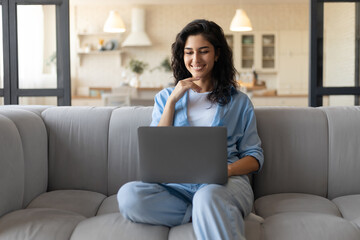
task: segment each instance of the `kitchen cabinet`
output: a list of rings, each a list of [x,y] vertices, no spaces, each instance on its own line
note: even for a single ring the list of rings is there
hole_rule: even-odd
[[[73,96],[71,102],[72,102],[72,106],[104,106],[104,103],[101,97],[95,97],[77,96]]]
[[[272,73],[276,73],[277,69],[277,34],[274,32],[251,32],[247,33],[242,33],[237,36],[234,36],[234,63],[236,68],[241,72],[245,72],[250,71],[253,67],[257,72]]]
[[[278,71],[277,90],[278,94],[308,94],[309,64],[309,37],[308,31],[283,31],[279,33],[279,62]]]
[[[279,106],[300,107],[307,107],[308,105],[308,96],[306,95],[283,95],[281,96],[254,96],[251,98],[252,104],[253,102],[254,107],[273,106]]]
[[[122,61],[121,62],[123,52],[120,48],[119,44],[120,40],[120,33],[110,33],[100,32],[98,33],[77,33],[77,53],[80,67],[82,64],[83,57],[90,56],[96,57],[102,55],[117,55],[119,58],[119,64],[121,67]]]

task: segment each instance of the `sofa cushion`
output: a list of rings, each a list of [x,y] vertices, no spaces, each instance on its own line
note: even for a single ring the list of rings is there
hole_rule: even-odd
[[[15,124],[21,139],[24,165],[24,186],[23,207],[27,206],[29,202],[40,194],[45,192],[47,188],[48,172],[47,132],[43,121],[40,116],[30,111],[28,111],[18,108],[0,108],[0,114],[7,117]]]
[[[77,226],[72,235],[71,240],[82,240],[115,239],[138,240],[157,240],[168,239],[169,228],[161,226],[156,226],[145,224],[140,224],[134,223],[123,218],[120,213],[114,213],[110,214],[107,214],[90,218],[82,222]]]
[[[302,240],[306,239],[323,240],[337,240],[341,239],[352,240],[358,240],[360,232],[355,226],[348,221],[340,217],[327,214],[304,212],[290,212],[284,213],[277,214],[265,219],[263,226],[263,239],[290,240]]]
[[[0,184],[0,217],[5,214],[12,211],[22,208],[23,203],[24,189],[24,161],[22,145],[21,139],[19,133],[15,124],[8,118],[0,114]]]
[[[29,204],[28,208],[50,208],[69,211],[74,212],[81,215],[85,217],[90,217],[95,216],[97,212],[99,207],[106,196],[102,194],[88,191],[76,190],[58,190],[45,193],[41,195],[35,199]]]
[[[291,108],[287,107],[277,108],[274,107],[270,108],[255,108],[258,130],[264,152],[265,160],[263,168],[261,172],[254,176],[254,189],[255,199],[269,194],[294,192],[303,193],[307,193],[326,197],[327,193],[328,173],[328,129],[326,123],[326,117],[323,112],[313,108]]]
[[[331,199],[342,196],[356,194],[360,194],[360,163],[359,159],[360,153],[360,129],[359,125],[360,119],[360,107],[329,107],[325,108],[321,108],[326,114],[328,120],[329,136],[329,181],[328,198]]]
[[[356,195],[351,195],[340,197],[333,199],[333,202],[336,204],[344,218],[353,222],[359,226],[360,229],[360,195],[358,194]]]
[[[48,131],[49,147],[49,190],[76,189],[87,190],[102,193],[107,195],[108,183],[108,143],[109,121],[113,108],[105,107],[58,107],[47,109],[41,113]]]
[[[117,199],[117,195],[112,195],[112,196],[105,198],[101,205],[100,206],[96,215],[102,215],[112,213],[119,213],[119,211]]]
[[[41,116],[41,113],[45,110],[51,107],[56,107],[56,106],[38,105],[1,105],[0,108],[0,110],[7,110],[5,111],[12,110],[24,110],[35,113],[36,115]]]
[[[245,219],[245,238],[248,240],[260,240],[261,238],[262,228],[262,224],[264,221],[264,219],[263,218],[259,216],[254,214],[255,213],[250,213]]]
[[[291,193],[286,193],[282,194],[274,194],[262,197],[256,200],[254,205],[256,214],[257,214],[264,218],[280,213],[289,212],[310,212],[327,214],[340,217],[341,215],[337,207],[334,203],[327,199],[319,196],[307,194]]]
[[[261,238],[261,225],[264,220],[264,219],[252,213],[250,213],[245,219],[245,238],[249,240],[260,240]],[[169,236],[169,240],[196,240],[195,234],[191,223],[187,223],[187,224],[177,226],[170,229]]]
[[[139,180],[138,146],[137,133],[137,128],[140,126],[146,126],[150,125],[151,119],[152,107],[123,107],[114,110],[111,117],[109,128],[109,162],[108,179],[109,183],[108,188],[108,195],[116,194],[121,186],[127,182],[137,180]]]
[[[0,219],[0,239],[22,240],[26,239],[47,240],[51,239],[62,240],[68,240],[76,226],[80,222],[86,218],[76,213],[61,210],[40,208],[42,209],[27,209],[15,211],[1,218]]]
[[[186,223],[188,224],[185,224],[174,227],[171,228],[169,234],[169,240],[184,240],[182,239],[191,240],[196,240],[196,237],[191,223]]]

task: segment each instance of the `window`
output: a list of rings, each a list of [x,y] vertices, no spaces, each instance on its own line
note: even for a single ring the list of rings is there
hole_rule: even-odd
[[[314,107],[325,105],[359,105],[359,99],[360,93],[359,80],[360,30],[360,0],[332,1],[334,0],[311,0],[310,13],[310,26],[311,33],[310,42],[310,92],[309,97],[310,105]]]
[[[69,35],[69,0],[0,0],[2,7],[2,29],[1,33],[4,37],[4,41],[0,57],[1,68],[2,75],[0,87],[0,96],[5,104],[30,104],[53,105],[71,105],[70,88],[70,58]]]

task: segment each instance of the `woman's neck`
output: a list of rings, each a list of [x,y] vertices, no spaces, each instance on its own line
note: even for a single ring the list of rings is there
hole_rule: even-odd
[[[201,89],[200,93],[208,92],[212,91],[212,84],[210,79],[200,79],[196,81],[193,82],[198,85]]]

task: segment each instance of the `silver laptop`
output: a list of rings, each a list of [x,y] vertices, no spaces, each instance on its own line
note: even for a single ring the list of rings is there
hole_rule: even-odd
[[[225,127],[139,127],[138,130],[139,155],[140,159],[140,174],[141,180],[145,182],[164,183],[206,183],[223,184],[227,182],[227,131]]]

